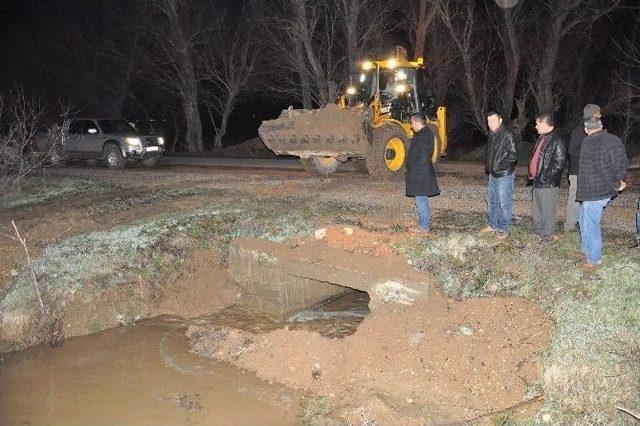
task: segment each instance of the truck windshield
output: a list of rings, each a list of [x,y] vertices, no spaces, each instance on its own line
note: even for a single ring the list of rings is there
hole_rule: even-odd
[[[137,134],[137,130],[127,122],[123,120],[98,120],[98,123],[103,133],[116,133]]]

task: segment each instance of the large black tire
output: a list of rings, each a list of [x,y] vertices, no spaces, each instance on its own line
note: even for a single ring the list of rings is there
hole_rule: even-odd
[[[125,160],[120,150],[116,145],[109,143],[104,147],[103,156],[108,168],[114,170],[120,170],[124,168],[125,164]]]
[[[312,156],[308,158],[300,158],[301,163],[305,171],[317,175],[328,175],[334,173],[338,168],[340,164],[340,161],[333,157]]]
[[[375,129],[374,130],[369,153],[365,161],[367,170],[370,175],[377,178],[385,179],[400,178],[404,177],[406,171],[405,160],[410,141],[400,126],[393,124],[387,124]],[[390,144],[395,145],[396,149],[389,149]],[[390,162],[394,167],[389,167]]]
[[[143,165],[147,167],[151,167],[156,166],[159,160],[159,157],[151,157],[153,158],[149,158],[142,160]]]
[[[437,127],[433,125],[428,125],[431,130],[434,136],[434,149],[432,157],[432,161],[434,164],[438,162],[441,158],[442,154],[441,149],[441,145],[440,145],[438,129]]]

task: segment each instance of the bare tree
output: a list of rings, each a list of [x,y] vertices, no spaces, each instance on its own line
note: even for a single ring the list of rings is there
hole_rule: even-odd
[[[426,48],[428,41],[435,33],[429,35],[429,31],[432,27],[432,24],[437,15],[438,7],[438,0],[412,0],[398,6],[405,20],[411,43],[415,57],[424,57]]]
[[[71,100],[82,110],[89,114],[101,114],[116,117],[120,116],[127,100],[131,95],[131,85],[137,70],[137,61],[144,32],[141,27],[147,16],[146,9],[147,2],[140,0],[134,0],[124,3],[111,0],[100,0],[95,2],[86,10],[79,8],[78,12],[64,17],[64,24],[57,26],[52,34],[43,35],[41,41],[46,55],[56,60],[38,61],[36,65],[42,73],[53,74],[65,97]]]
[[[538,32],[532,41],[539,46],[539,53],[533,55],[532,68],[529,72],[537,76],[534,89],[534,94],[539,111],[555,111],[559,105],[560,94],[554,92],[554,88],[557,78],[556,66],[561,41],[568,35],[579,28],[583,30],[582,38],[590,32],[594,23],[611,12],[619,6],[620,0],[552,0],[546,3],[548,20],[541,19],[540,24],[534,27]]]
[[[257,41],[255,34],[250,28],[252,14],[252,10],[242,9],[239,16],[237,12],[229,10],[225,13],[221,11],[211,17],[211,30],[208,35],[206,45],[202,53],[200,65],[203,69],[201,76],[205,102],[214,130],[214,149],[222,149],[222,138],[226,135],[229,118],[237,103],[238,99],[247,88],[255,69],[256,62],[258,58],[255,53]]]
[[[489,14],[493,20],[497,35],[501,44],[504,63],[504,83],[502,91],[502,102],[501,111],[506,120],[511,121],[514,108],[516,105],[516,88],[520,75],[522,58],[521,43],[521,39],[524,28],[523,2],[517,2],[509,7],[498,7],[488,6]],[[519,134],[523,130],[518,127],[515,131]],[[494,9],[498,13],[491,13]],[[490,3],[495,3],[495,0],[491,0]],[[521,122],[516,119],[515,123]]]
[[[631,136],[634,131],[640,131],[640,47],[638,47],[638,42],[640,38],[640,22],[636,17],[633,29],[627,36],[626,40],[620,45],[618,45],[618,51],[616,65],[621,68],[615,72],[615,81],[609,100],[605,106],[605,110],[621,118],[622,124],[620,136],[626,143],[630,143],[632,139]]]
[[[8,95],[0,98],[0,128],[2,132],[0,136],[0,196],[4,196],[20,188],[26,178],[53,162],[60,151],[61,136],[53,127],[49,133],[40,130],[45,117],[45,108],[42,103],[27,97],[22,89],[17,89]],[[37,140],[41,137],[45,140]]]
[[[154,2],[156,14],[146,30],[151,36],[152,40],[147,49],[146,65],[147,69],[145,76],[149,82],[180,99],[186,126],[185,138],[189,151],[198,152],[204,151],[202,135],[202,126],[199,108],[200,103],[198,85],[199,78],[196,66],[196,54],[206,35],[210,29],[209,18],[203,9],[208,4],[194,0],[159,0]]]
[[[440,0],[438,7],[438,14],[441,21],[450,34],[452,44],[460,59],[462,71],[462,83],[469,113],[473,124],[484,133],[488,133],[485,116],[489,103],[497,84],[491,77],[491,65],[497,48],[490,41],[491,35],[482,32],[483,27],[476,2],[458,2],[454,0]],[[478,40],[485,40],[484,44]]]
[[[346,75],[347,60],[344,45],[340,13],[331,3],[320,0],[278,0],[269,4],[269,14],[265,13],[262,25],[263,35],[263,50],[265,54],[266,67],[272,72],[263,79],[263,84],[269,92],[299,99],[305,108],[315,105],[325,105],[335,100],[338,89],[338,82],[343,80]]]
[[[392,18],[395,5],[391,2],[378,0],[334,0],[336,9],[343,26],[341,30],[346,40],[344,47],[347,60],[348,72],[354,72],[357,68],[357,61],[372,54],[372,50],[377,49],[389,35],[393,31],[399,27]]]

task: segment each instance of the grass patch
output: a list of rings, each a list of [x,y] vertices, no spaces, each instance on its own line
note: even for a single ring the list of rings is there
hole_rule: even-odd
[[[53,200],[63,198],[82,193],[103,191],[111,187],[106,184],[95,180],[66,177],[55,177],[35,176],[27,179],[19,192],[11,194],[9,194],[0,200],[0,206],[7,208],[12,208],[38,204],[44,204]]]
[[[300,403],[300,410],[298,416],[301,424],[307,426],[323,425],[327,423],[327,418],[331,413],[332,409],[330,399],[326,396],[321,396],[321,397],[305,400]]]
[[[87,332],[91,334],[97,333],[102,330],[102,326],[99,322],[93,321],[87,325]]]

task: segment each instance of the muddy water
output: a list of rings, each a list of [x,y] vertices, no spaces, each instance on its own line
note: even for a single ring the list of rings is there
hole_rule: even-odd
[[[0,425],[256,425],[279,425],[296,424],[300,396],[286,389],[261,382],[254,376],[229,366],[204,359],[190,353],[184,332],[188,322],[177,318],[165,316],[130,326],[111,329],[93,335],[71,338],[58,348],[38,347],[5,356],[0,366]],[[214,314],[189,321],[198,324],[205,323],[262,333],[284,327],[309,329],[331,338],[339,338],[354,332],[361,321],[369,314],[367,293],[354,291],[334,300],[319,304],[283,320],[247,311],[236,305]]]
[[[233,306],[216,313],[200,317],[193,320],[194,324],[234,328],[257,333],[263,333],[285,327],[292,329],[304,329],[314,331],[326,337],[333,338],[340,338],[355,332],[359,324],[370,312],[368,307],[369,297],[366,292],[356,291],[351,291],[338,298],[313,306],[303,311],[294,314],[285,319],[277,318],[267,315],[248,311],[239,306]]]
[[[94,335],[70,338],[57,348],[39,347],[4,356],[4,361],[0,366],[0,424],[7,425],[267,425],[297,424],[298,396],[283,388],[268,385],[249,374],[228,366],[202,359],[188,352],[187,343],[183,336],[184,324],[178,319],[163,317],[134,325],[108,330]]]

